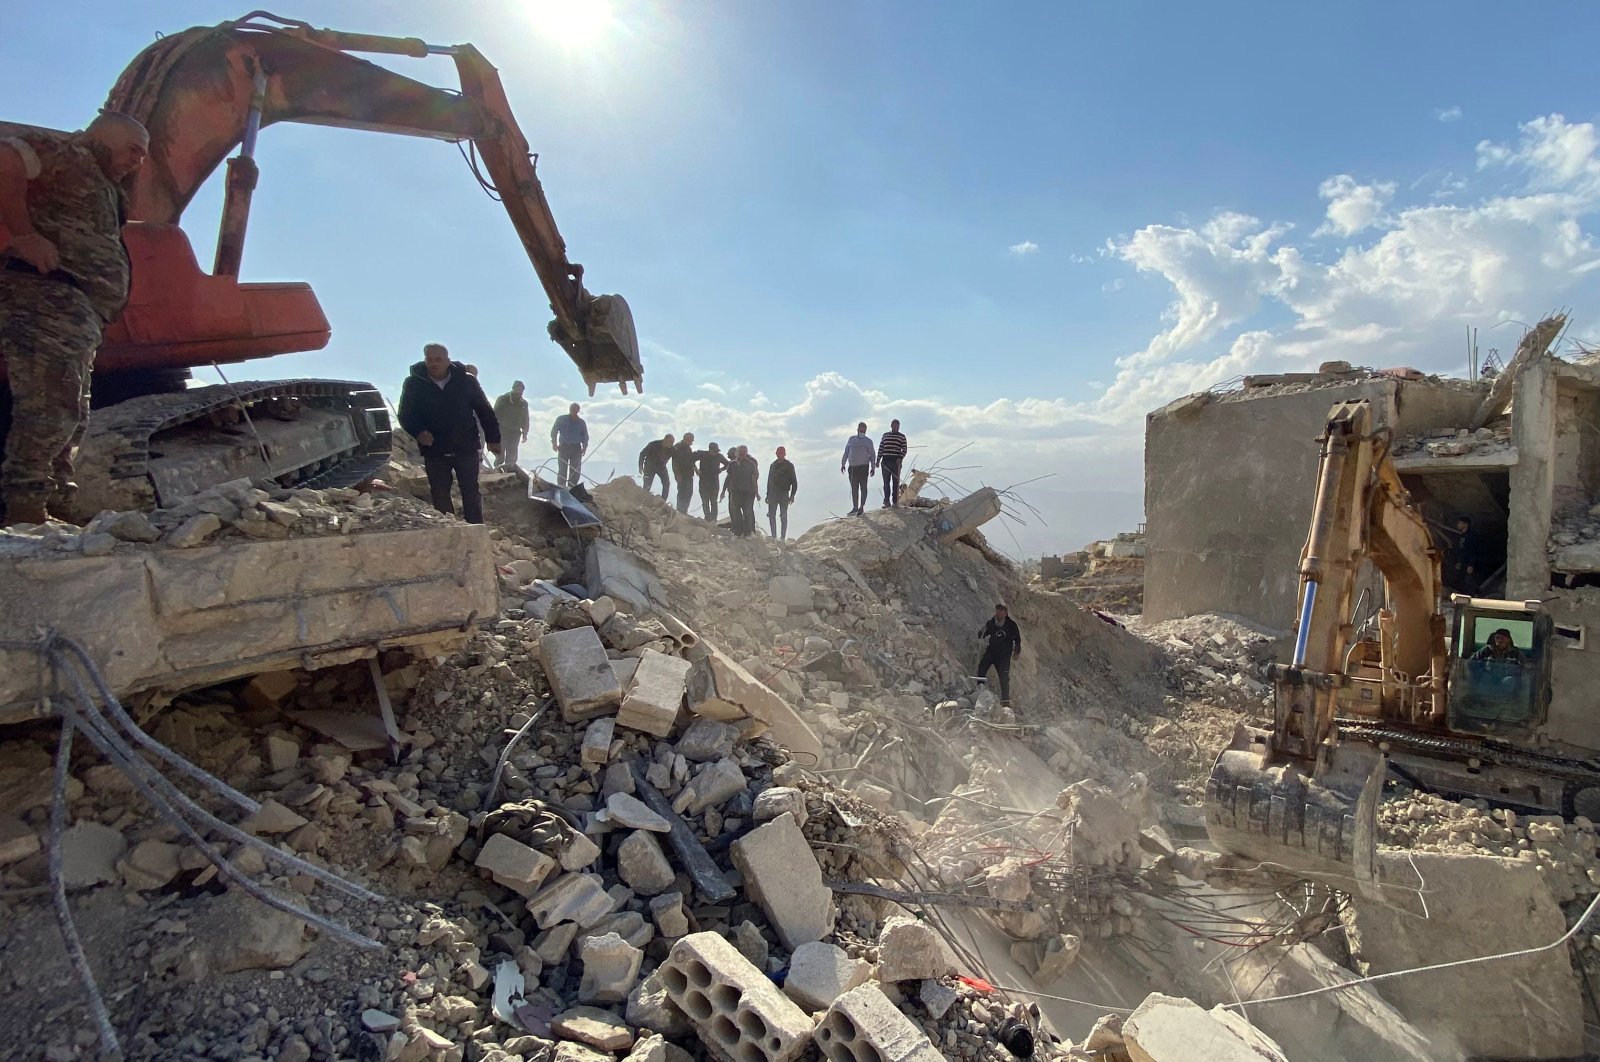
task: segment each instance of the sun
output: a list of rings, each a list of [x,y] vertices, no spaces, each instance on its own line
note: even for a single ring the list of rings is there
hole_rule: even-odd
[[[536,31],[569,48],[583,48],[593,45],[601,39],[612,22],[612,13],[608,0],[529,0],[529,14]]]

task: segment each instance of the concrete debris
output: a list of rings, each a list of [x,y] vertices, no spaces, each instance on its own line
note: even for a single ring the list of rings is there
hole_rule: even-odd
[[[591,1007],[578,1007],[560,1014],[551,1024],[552,1031],[561,1036],[583,1043],[600,1050],[613,1053],[627,1051],[634,1046],[635,1036],[626,1023],[610,1012]]]
[[[668,833],[672,830],[669,821],[653,811],[635,796],[619,792],[607,798],[605,815],[610,823],[630,829],[660,833]]]
[[[645,732],[659,738],[668,737],[683,706],[687,678],[691,665],[689,661],[648,649],[638,658],[627,693],[616,718],[617,725]],[[612,661],[614,668],[625,661]]]
[[[1201,1058],[1218,1062],[1288,1062],[1274,1042],[1220,1006],[1208,1012],[1190,1000],[1153,993],[1122,1023],[1121,1035],[1125,1049],[1134,1062],[1184,1062]]]
[[[837,912],[832,893],[823,883],[820,868],[792,815],[782,815],[733,842],[732,861],[743,876],[746,889],[765,914],[785,947],[791,951],[800,945],[821,940],[832,932]]]
[[[835,945],[823,942],[810,942],[795,948],[791,957],[789,970],[782,991],[808,1012],[825,1010],[841,995],[865,983],[873,973],[870,964],[851,957]]]
[[[552,691],[566,720],[575,722],[606,714],[620,707],[622,696],[621,686],[610,666],[605,647],[593,627],[581,626],[569,630],[553,631],[543,636],[539,643],[540,660]]]
[[[61,835],[62,879],[69,888],[85,887],[105,883],[114,883],[120,880],[117,863],[129,846],[125,838],[119,831],[96,822],[78,822]]]
[[[937,1062],[945,1057],[932,1044],[924,1033],[895,1007],[876,985],[862,985],[840,996],[832,1005],[815,1032],[815,1040],[822,1053],[833,1062],[858,1062],[863,1059],[883,1059],[887,1062]]]
[[[811,1043],[812,1024],[809,1018],[760,971],[723,938],[713,933],[696,933],[678,940],[661,969],[662,982],[673,1001],[690,1019],[702,1041],[724,1056],[763,1062],[788,1062],[801,1054]]]
[[[907,916],[894,916],[885,923],[879,939],[879,960],[877,975],[881,982],[888,983],[939,978],[951,972],[954,966],[939,935],[932,927]]]
[[[625,1001],[638,980],[643,953],[613,931],[602,936],[585,938],[580,945],[580,958],[582,966],[582,979],[578,994],[579,1001],[586,1003],[615,1003]]]
[[[651,833],[638,829],[624,841],[617,851],[617,868],[619,877],[637,894],[652,897],[670,890],[675,880],[675,874],[659,844]]]
[[[531,897],[555,868],[557,862],[548,856],[503,834],[495,834],[486,841],[476,860],[476,866],[488,873],[492,880],[524,897]]]

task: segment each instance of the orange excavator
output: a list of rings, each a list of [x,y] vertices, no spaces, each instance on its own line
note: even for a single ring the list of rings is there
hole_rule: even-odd
[[[370,383],[298,380],[187,387],[191,369],[324,348],[332,328],[312,290],[306,283],[243,283],[238,279],[258,171],[255,155],[259,130],[278,122],[298,122],[432,138],[458,144],[480,186],[504,205],[555,313],[548,334],[575,363],[592,393],[601,382],[642,387],[642,370],[631,312],[621,295],[590,295],[582,266],[571,262],[543,191],[527,141],[514,120],[497,72],[472,45],[435,46],[416,39],[330,31],[258,11],[238,20],[164,36],[136,57],[112,88],[105,106],[140,120],[151,133],[150,155],[131,185],[129,219],[123,233],[133,266],[129,306],[108,328],[96,359],[91,422],[78,457],[79,516],[107,508],[150,508],[239,477],[310,486],[351,485],[371,476],[388,458],[391,432],[387,405]],[[194,194],[226,159],[225,199],[212,271],[204,273],[179,222]],[[454,59],[461,86],[459,93],[423,84],[355,56],[353,52]],[[10,423],[10,401],[0,360],[0,446]],[[0,121],[0,137],[50,131]],[[0,247],[10,238],[0,225]]]

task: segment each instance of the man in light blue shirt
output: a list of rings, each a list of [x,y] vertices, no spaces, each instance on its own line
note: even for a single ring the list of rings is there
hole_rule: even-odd
[[[841,474],[848,472],[852,498],[852,507],[848,515],[856,516],[863,515],[868,495],[868,479],[876,470],[878,460],[873,443],[867,435],[867,426],[864,421],[857,425],[857,433],[848,439],[841,460]]]
[[[558,456],[558,486],[569,489],[578,486],[581,481],[581,465],[589,443],[589,435],[586,423],[579,415],[581,406],[577,403],[571,403],[569,413],[556,418],[551,429],[551,446]]]

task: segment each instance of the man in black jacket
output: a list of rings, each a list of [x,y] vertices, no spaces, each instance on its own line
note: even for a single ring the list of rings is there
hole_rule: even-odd
[[[1012,656],[1021,653],[1022,643],[1019,626],[1009,618],[1006,604],[997,604],[993,618],[986,622],[979,635],[987,644],[980,660],[976,677],[986,682],[989,669],[993,667],[999,677],[1002,706],[1010,706],[1009,675]]]
[[[706,451],[700,451],[695,454],[698,470],[698,488],[701,498],[703,518],[714,525],[718,522],[719,510],[719,484],[721,473],[730,467],[729,461],[722,454],[716,442],[710,442]]]
[[[676,508],[679,513],[687,514],[689,505],[693,497],[695,483],[696,459],[694,444],[695,437],[693,433],[686,433],[681,440],[671,450],[671,466],[676,486]]]
[[[797,477],[795,467],[786,457],[786,449],[780,446],[776,449],[775,460],[769,467],[766,490],[768,507],[769,529],[773,540],[781,542],[787,538],[788,509],[797,494]]]
[[[668,498],[669,482],[669,464],[675,441],[675,436],[669,433],[660,439],[651,441],[640,451],[638,469],[646,492],[652,492],[654,480],[659,476],[661,483],[660,496],[664,502]]]
[[[401,427],[417,440],[424,463],[434,507],[441,512],[454,515],[451,493],[452,475],[461,489],[463,518],[470,523],[483,523],[482,502],[478,484],[481,459],[479,427],[490,453],[501,454],[501,437],[498,421],[482,388],[464,364],[451,361],[446,347],[432,342],[424,347],[424,360],[413,365],[403,387],[397,416]]]

